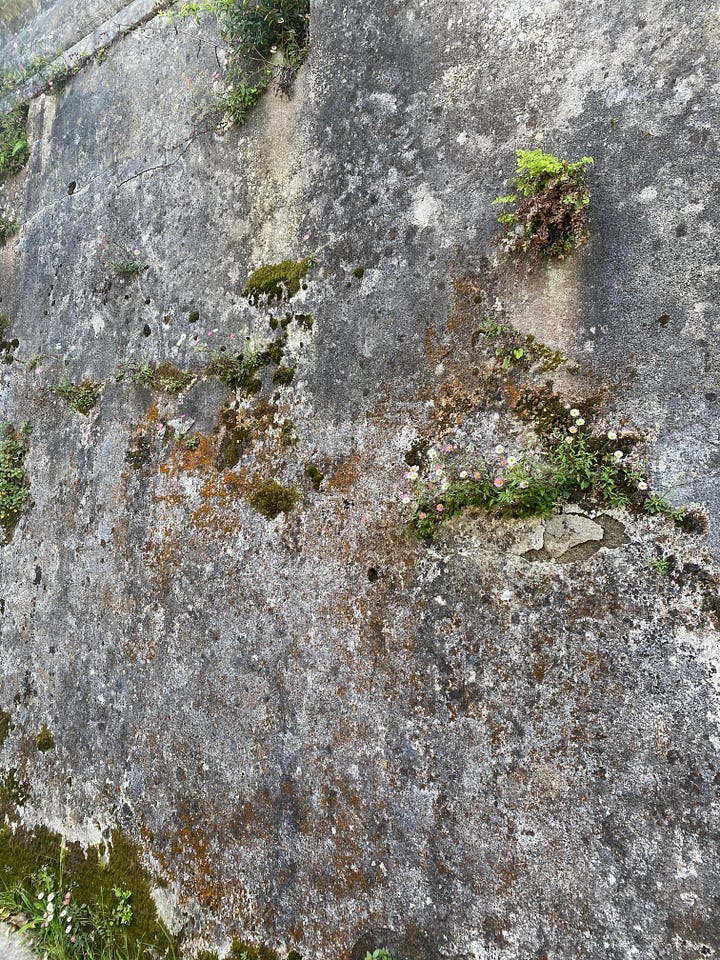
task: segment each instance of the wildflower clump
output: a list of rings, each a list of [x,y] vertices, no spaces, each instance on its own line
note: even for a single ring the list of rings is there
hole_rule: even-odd
[[[587,239],[586,223],[591,194],[586,179],[587,168],[595,162],[588,156],[573,163],[538,150],[517,150],[517,172],[508,182],[513,192],[495,199],[492,203],[506,205],[510,208],[497,218],[505,229],[496,242],[505,252],[526,257],[528,271],[532,270],[540,258],[563,259],[572,249]]]
[[[74,410],[82,414],[87,414],[95,406],[100,395],[101,385],[86,378],[77,384],[73,383],[68,373],[64,371],[57,382],[51,389],[59,396]]]
[[[581,409],[565,406],[566,422],[546,435],[524,437],[517,451],[509,451],[500,443],[485,457],[471,449],[457,450],[452,443],[429,447],[422,455],[419,451],[403,476],[406,486],[400,500],[411,507],[410,524],[420,536],[432,536],[442,522],[473,507],[513,517],[544,516],[571,500],[590,500],[615,508],[631,506],[650,514],[664,513],[676,520],[682,519],[684,512],[673,508],[664,498],[651,492],[648,475],[633,462],[630,455],[636,440],[631,434],[620,439],[616,430],[591,434]]]
[[[227,48],[222,77],[214,74],[214,79],[221,82],[224,89],[216,108],[238,125],[244,124],[251,108],[255,105],[275,74],[277,89],[289,95],[296,72],[304,61],[308,49],[310,8],[309,0],[276,0],[272,4],[261,0],[198,0],[185,4],[179,14],[180,18],[192,15],[198,18],[205,12],[216,19],[220,35]]]
[[[102,238],[100,249],[100,256],[105,269],[119,277],[126,278],[138,276],[147,268],[148,264],[142,258],[139,249],[134,249],[125,244],[111,238],[106,235]]]

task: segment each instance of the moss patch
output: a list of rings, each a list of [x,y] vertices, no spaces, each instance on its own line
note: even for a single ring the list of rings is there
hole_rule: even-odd
[[[0,746],[2,746],[7,739],[12,728],[11,715],[8,711],[0,711]]]
[[[289,260],[285,260],[277,264],[263,266],[253,272],[248,279],[243,290],[243,294],[252,305],[277,303],[285,299],[290,299],[296,295],[300,288],[301,281],[306,275],[312,264],[312,258],[305,258],[297,262]]]
[[[273,383],[286,387],[290,385],[293,379],[295,371],[295,368],[291,368],[280,364],[276,369],[273,376]]]
[[[44,723],[36,738],[36,746],[39,752],[46,752],[55,748],[55,739],[52,733]]]
[[[127,932],[129,956],[145,956],[144,947],[156,949],[160,958],[166,956],[168,949],[176,946],[174,939],[159,920],[150,891],[149,877],[141,865],[138,852],[118,831],[113,831],[110,845],[91,847],[86,854],[78,843],[66,843],[63,870],[63,889],[70,889],[73,902],[97,906],[114,902],[113,887],[118,887],[131,892],[132,922],[123,929]],[[8,888],[23,882],[43,868],[59,879],[62,837],[40,826],[32,831],[21,825],[16,825],[14,831],[8,826],[0,829],[0,887]]]
[[[299,498],[299,494],[296,488],[292,486],[285,487],[272,480],[266,480],[259,484],[249,499],[250,504],[263,516],[268,519],[273,519],[281,513],[290,513],[295,506]]]
[[[311,464],[306,467],[306,474],[311,481],[314,490],[319,491],[325,476],[314,464]]]
[[[244,941],[238,940],[234,940],[231,945],[230,960],[278,960],[278,954],[266,945],[253,945]]]

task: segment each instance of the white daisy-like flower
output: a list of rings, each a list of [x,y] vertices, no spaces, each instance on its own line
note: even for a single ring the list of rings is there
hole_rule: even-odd
[[[495,453],[497,454],[501,454],[504,452],[504,448],[502,445],[498,444],[495,448]]]
[[[624,457],[623,451],[617,449],[614,453],[614,458],[615,456],[616,460],[620,460]]]
[[[578,427],[584,425],[586,421],[582,418],[577,418],[575,422]]]
[[[462,470],[459,474],[460,478],[464,478],[463,479],[467,477],[467,472],[466,470]]]
[[[569,431],[572,435],[573,434],[577,433],[577,427],[575,426],[571,426],[569,427]]]
[[[575,408],[574,408],[570,410],[570,416],[574,418],[579,417],[580,413],[579,409]]]
[[[616,431],[612,430],[608,431],[607,435],[608,439],[613,440],[617,439],[617,435]]]
[[[513,456],[509,456],[507,459],[507,466],[512,468],[516,466],[517,464],[517,458]]]
[[[648,489],[648,485],[645,481],[640,481],[638,484],[638,489],[643,491]]]

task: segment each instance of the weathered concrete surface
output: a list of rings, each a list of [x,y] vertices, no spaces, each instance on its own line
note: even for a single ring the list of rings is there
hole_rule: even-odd
[[[64,50],[90,35],[105,22],[128,6],[127,0],[0,0],[0,67],[15,68],[36,55]]]
[[[28,947],[25,946],[20,937],[5,924],[0,923],[0,955],[3,960],[32,960],[33,955]]]
[[[205,132],[199,109],[216,66],[213,48],[157,19],[112,48],[105,63],[79,74],[62,97],[36,100],[19,238],[0,252],[2,303],[26,358],[39,351],[67,357],[74,375],[107,379],[100,405],[87,418],[73,413],[48,391],[55,360],[29,375],[6,367],[0,401],[5,419],[35,422],[28,462],[32,504],[0,558],[3,606],[0,702],[17,724],[0,755],[33,790],[23,815],[82,837],[116,823],[138,842],[188,920],[188,947],[241,934],[311,957],[363,957],[365,949],[387,944],[398,958],[695,958],[718,953],[718,573],[716,256],[717,9],[706,4],[499,2],[338,4],[313,3],[313,49],[291,102],[266,96],[245,128],[220,137]],[[511,447],[523,429],[507,400],[519,377],[487,385],[488,358],[472,336],[499,297],[504,319],[568,354],[569,364],[545,375],[573,402],[603,395],[602,423],[646,432],[651,470],[676,500],[701,502],[710,514],[710,536],[682,533],[664,520],[586,513],[611,540],[585,561],[518,557],[519,526],[477,515],[448,526],[432,548],[406,537],[399,500],[404,453],[416,438]],[[221,408],[236,398],[204,381],[174,400],[113,379],[120,362],[145,356],[198,366],[210,343],[232,347],[245,335],[268,337],[267,320],[240,297],[251,268],[314,251],[318,261],[296,307],[315,316],[312,333],[288,327],[295,377],[270,410],[240,402],[255,437],[235,468],[216,470]],[[494,198],[512,171],[514,148],[537,143],[566,156],[594,156],[591,241],[571,259],[527,279],[493,259]],[[254,480],[271,476],[300,487],[303,501],[289,517],[266,522],[246,501]],[[150,265],[139,281],[106,282],[97,243],[104,231],[142,252]],[[163,426],[184,411],[208,436],[197,453],[183,453]],[[33,739],[44,722],[55,732],[56,749],[40,755]],[[309,462],[326,474],[318,493],[304,475]],[[294,421],[297,445],[282,445],[280,425]],[[667,577],[647,569],[659,557],[672,558]],[[541,550],[548,531],[537,527],[527,549]],[[265,372],[262,400],[275,392]]]

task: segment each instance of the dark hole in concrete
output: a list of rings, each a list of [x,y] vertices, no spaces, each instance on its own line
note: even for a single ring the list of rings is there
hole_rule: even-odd
[[[143,328],[143,335],[148,338],[151,334],[151,330],[150,326],[146,323]]]
[[[670,317],[667,313],[663,313],[658,319],[657,321],[660,326],[664,327],[668,325],[670,321]]]
[[[376,583],[379,578],[379,573],[377,569],[373,567],[369,567],[367,573],[367,578],[370,583]]]
[[[68,195],[72,195],[75,191],[76,187],[77,186],[76,181],[71,181],[68,185],[67,189]]]

